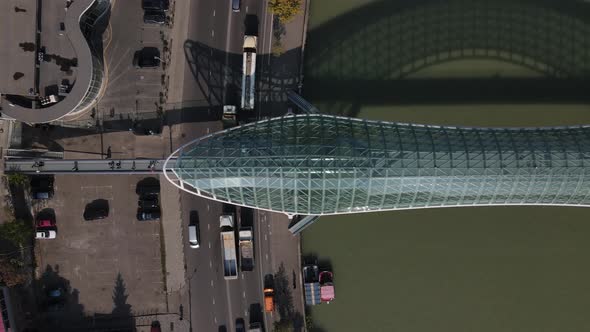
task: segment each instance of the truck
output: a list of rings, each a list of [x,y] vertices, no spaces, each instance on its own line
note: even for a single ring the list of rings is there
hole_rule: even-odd
[[[239,230],[239,237],[240,259],[240,265],[242,271],[252,271],[254,267],[253,239],[253,234],[252,227],[244,227]]]
[[[245,110],[250,110],[254,109],[255,82],[256,62],[256,57],[257,37],[252,35],[244,35],[243,54],[243,64],[242,87],[241,108]]]
[[[220,216],[220,229],[221,245],[223,264],[224,278],[227,280],[238,279],[238,274],[237,259],[235,241],[233,214],[224,214]]]
[[[264,302],[265,310],[266,312],[270,312],[274,311],[274,289],[272,288],[264,288],[263,292],[264,294]]]

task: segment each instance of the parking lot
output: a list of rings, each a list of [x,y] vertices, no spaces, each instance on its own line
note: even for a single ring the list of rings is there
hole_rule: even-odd
[[[163,91],[165,58],[163,50],[163,37],[168,29],[166,25],[152,24],[143,23],[143,11],[141,7],[141,1],[115,1],[112,6],[109,29],[105,32],[104,41],[106,71],[108,75],[105,92],[98,105],[98,109],[106,119],[112,118],[129,117],[135,118],[139,113],[152,113],[157,111],[162,102],[160,94]],[[145,47],[154,47],[160,50],[160,58],[164,61],[158,68],[136,68],[133,64],[134,53]]]
[[[35,212],[50,209],[55,213],[57,229],[57,239],[38,240],[39,256],[38,266],[41,272],[49,266],[58,271],[59,276],[69,281],[72,290],[78,290],[78,302],[83,306],[86,314],[97,313],[111,313],[114,306],[113,292],[118,274],[120,273],[128,296],[126,302],[136,314],[165,311],[165,296],[160,247],[161,241],[160,221],[140,221],[136,220],[137,206],[136,184],[145,176],[102,176],[55,176],[55,196],[50,200],[34,205]],[[101,220],[85,221],[83,217],[85,205],[96,199],[108,200],[109,206],[109,216]]]

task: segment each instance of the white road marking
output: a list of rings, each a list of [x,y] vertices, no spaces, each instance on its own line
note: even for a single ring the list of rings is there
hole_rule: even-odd
[[[210,129],[208,126],[206,132],[208,134],[210,133]]]
[[[209,265],[211,269],[212,267],[212,261],[210,259]]]
[[[268,260],[269,259],[268,254],[265,254],[265,259]]]
[[[243,292],[243,298],[245,299],[246,298],[246,294],[244,290]]]
[[[215,298],[212,299],[212,304],[215,305],[216,301],[215,302]]]
[[[216,15],[216,10],[213,10],[213,17],[217,16]]]
[[[248,6],[246,6],[246,13],[248,13]]]
[[[246,316],[247,318],[248,314],[247,310],[244,310],[244,316]]]
[[[267,236],[265,233],[264,238],[264,240],[267,241]]]
[[[207,224],[207,229],[210,230],[210,224]]]
[[[210,211],[210,206],[211,205],[207,204],[207,211]]]
[[[241,277],[243,281],[244,279],[244,274],[242,272]]]
[[[211,247],[211,243],[209,241],[208,246],[210,249]]]
[[[215,34],[213,29],[212,31],[211,29],[211,36],[214,37],[214,33]]]
[[[214,288],[214,283],[212,279],[210,283],[212,288],[213,286]]]
[[[217,319],[215,315],[214,320],[215,324],[217,324]]]

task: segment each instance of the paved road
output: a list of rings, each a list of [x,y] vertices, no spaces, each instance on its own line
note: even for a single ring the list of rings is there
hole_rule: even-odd
[[[185,243],[186,270],[190,291],[191,319],[194,331],[219,331],[222,325],[229,331],[234,331],[236,319],[243,318],[247,326],[252,321],[262,320],[262,288],[262,275],[259,262],[264,239],[269,240],[262,230],[255,229],[255,270],[250,272],[240,272],[238,280],[226,281],[223,277],[219,231],[219,217],[224,207],[219,203],[203,199],[184,192],[181,197],[184,231],[186,231],[191,211],[197,211],[200,223],[201,245],[200,249],[192,249]],[[192,0],[190,6],[190,14],[187,39],[184,43],[188,64],[185,68],[183,90],[183,102],[206,101],[210,107],[220,106],[226,103],[236,103],[238,99],[230,81],[237,74],[228,72],[230,68],[236,68],[229,63],[241,58],[243,38],[246,29],[246,17],[251,23],[255,14],[260,25],[263,21],[262,17],[263,1],[242,0],[242,10],[238,13],[231,12],[230,1],[204,0]],[[198,137],[221,129],[221,122],[199,122],[183,124],[181,130],[185,134],[183,142],[178,142],[177,146]],[[252,223],[252,214],[246,210],[236,209],[237,223]],[[190,56],[204,50],[211,52],[201,58],[209,63],[203,65]],[[266,22],[270,26],[270,18]],[[249,22],[248,30],[252,28]]]

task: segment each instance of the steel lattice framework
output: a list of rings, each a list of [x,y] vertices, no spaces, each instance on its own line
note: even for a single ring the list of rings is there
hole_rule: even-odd
[[[472,128],[432,126],[375,121],[315,114],[280,117],[249,124],[212,134],[185,145],[169,158],[165,167],[168,179],[182,189],[208,198],[239,205],[291,214],[320,215],[417,208],[495,205],[555,205],[590,206],[590,126],[548,128]]]

